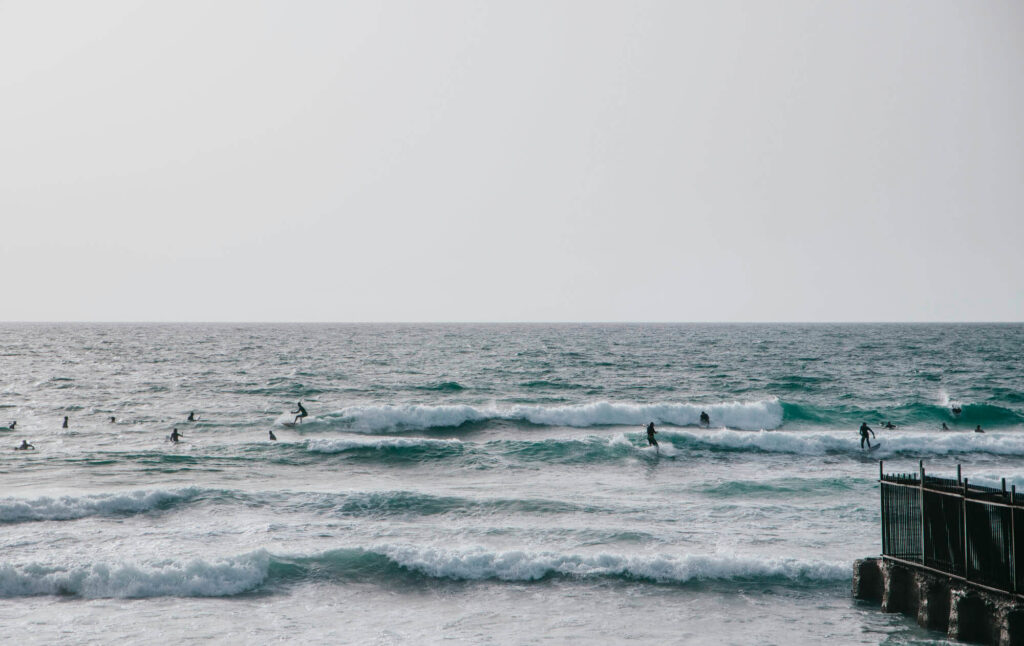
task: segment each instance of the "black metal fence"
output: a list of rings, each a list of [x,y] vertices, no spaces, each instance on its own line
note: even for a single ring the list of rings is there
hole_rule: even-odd
[[[940,572],[994,590],[1024,595],[1024,565],[1017,557],[1024,559],[1024,496],[1019,500],[1014,486],[1007,492],[1004,478],[1001,489],[972,485],[962,478],[958,465],[956,479],[927,476],[922,464],[916,474],[885,474],[880,461],[880,481],[883,557]]]

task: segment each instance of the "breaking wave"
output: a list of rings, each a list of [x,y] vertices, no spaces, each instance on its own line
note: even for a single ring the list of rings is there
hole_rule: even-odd
[[[161,491],[140,490],[122,493],[100,494],[80,496],[42,497],[34,499],[0,498],[0,523],[11,523],[54,520],[71,520],[94,516],[124,516],[144,513],[154,510],[169,508],[177,504],[190,502],[203,494],[202,490],[195,488],[186,488],[181,490]]]
[[[710,416],[712,426],[752,430],[777,428],[782,424],[783,408],[777,398],[745,403],[738,402],[703,405],[680,403],[649,404],[600,402],[560,406],[521,405],[503,407],[479,407],[468,405],[400,405],[354,406],[320,417],[315,424],[362,432],[376,432],[451,428],[467,424],[501,420],[522,422],[546,426],[590,427],[616,425],[641,425],[650,422],[680,426],[698,426],[701,411],[706,411]],[[313,424],[307,424],[304,430],[311,430]]]
[[[534,582],[555,578],[573,580],[608,579],[679,585],[697,581],[754,582],[832,583],[848,579],[848,563],[780,557],[774,558],[734,555],[658,555],[586,554],[522,551],[494,551],[479,547],[445,549],[408,545],[382,545],[373,547],[340,549],[310,556],[274,556],[264,550],[218,560],[165,561],[137,564],[120,562],[56,566],[40,563],[0,565],[0,597],[54,595],[99,598],[188,597],[219,597],[243,594],[274,586],[315,581],[336,583],[357,582],[381,584],[414,580]]]

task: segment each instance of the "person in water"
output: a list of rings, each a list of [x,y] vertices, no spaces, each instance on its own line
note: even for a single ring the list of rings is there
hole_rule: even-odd
[[[64,416],[63,421],[62,428],[66,428],[65,429],[69,427],[69,420],[68,416]]]
[[[273,430],[269,430],[269,440],[274,441],[278,440],[277,439],[276,435],[274,434]]]
[[[647,438],[650,446],[654,446],[660,453],[660,448],[658,443],[654,436],[658,432],[655,430],[655,426],[652,421],[646,428]]]
[[[173,443],[178,443],[180,438],[184,436],[179,433],[177,428],[174,428],[168,439]]]
[[[14,430],[16,426],[17,422],[17,420],[15,420],[11,422],[9,428],[10,430]]]
[[[116,423],[116,418],[115,416],[111,416],[110,419],[110,423]]]
[[[859,430],[861,441],[860,447],[863,449],[866,441],[867,446],[870,450],[871,446],[870,440],[868,434],[870,433],[873,438],[875,435],[872,429],[868,427],[866,423],[862,423]]]
[[[896,427],[895,425],[890,422],[892,421],[887,421],[884,425],[883,427],[887,429],[895,429]]]
[[[956,416],[960,415],[962,412],[962,408],[958,405],[954,405],[951,409],[952,414]]]
[[[710,422],[709,415],[703,410],[700,414],[700,424],[703,426],[709,426]]]
[[[974,432],[979,433],[983,433],[985,432],[980,425],[975,426],[977,427],[974,430]]]
[[[950,430],[945,422],[944,423],[943,421],[941,430],[946,431]]]
[[[21,445],[15,448],[15,450],[35,450],[35,447],[31,444],[26,441],[28,440],[23,440]]]
[[[301,419],[309,415],[302,405],[300,400],[297,404],[297,410],[291,412],[296,415],[295,419],[293,423],[301,423]]]
[[[191,422],[195,422],[194,411],[190,411],[190,412],[187,418],[187,421]]]

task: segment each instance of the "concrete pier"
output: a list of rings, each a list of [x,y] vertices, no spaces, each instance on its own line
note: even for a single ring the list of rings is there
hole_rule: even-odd
[[[960,580],[886,559],[870,558],[855,561],[853,571],[853,594],[855,598],[879,603],[883,612],[897,612],[914,617],[919,625],[927,629],[945,632],[949,639],[995,646],[1024,646],[1024,605],[1014,595],[989,591]]]

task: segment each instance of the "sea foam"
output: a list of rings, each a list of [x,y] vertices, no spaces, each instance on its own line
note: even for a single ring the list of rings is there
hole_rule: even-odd
[[[10,523],[53,520],[71,520],[94,516],[115,516],[137,514],[192,500],[203,493],[200,489],[191,487],[177,490],[140,490],[120,493],[98,494],[78,496],[44,497],[32,499],[4,498],[0,499],[0,523]]]
[[[164,596],[201,597],[230,596],[253,590],[261,585],[267,577],[271,558],[265,551],[261,550],[240,556],[215,561],[197,560],[182,562],[166,561],[146,564],[116,563],[102,563],[67,566],[55,566],[37,563],[21,564],[0,564],[0,597],[11,597],[41,595],[64,595],[91,598],[131,598]]]
[[[652,404],[597,402],[576,405],[554,406],[529,405],[482,407],[466,405],[399,405],[353,406],[325,416],[320,420],[329,424],[340,423],[355,431],[370,432],[456,427],[466,423],[496,420],[520,421],[538,425],[581,427],[616,425],[641,425],[651,422],[681,426],[698,425],[701,411],[707,411],[713,425],[747,430],[774,429],[782,425],[783,409],[778,399],[771,398],[747,403],[737,402],[714,404],[704,406],[684,403],[656,403]]]
[[[374,550],[402,567],[436,578],[463,580],[497,579],[507,581],[533,581],[556,575],[586,578],[612,577],[641,579],[662,583],[684,583],[695,580],[777,579],[820,581],[838,581],[848,578],[848,564],[844,563],[790,558],[769,558],[733,555],[678,555],[662,554],[639,555],[601,554],[588,555],[522,551],[492,551],[482,548],[449,550],[414,546],[381,546]]]

